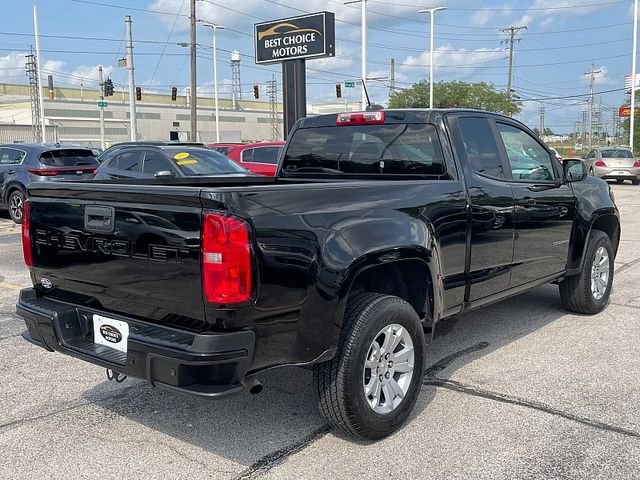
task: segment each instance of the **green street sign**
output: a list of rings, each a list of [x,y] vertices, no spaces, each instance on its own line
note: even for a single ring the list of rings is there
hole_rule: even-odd
[[[345,88],[354,88],[355,86],[355,82],[345,82]]]
[[[105,101],[98,101],[97,104],[98,107],[103,108],[107,107],[108,105],[109,104]]]

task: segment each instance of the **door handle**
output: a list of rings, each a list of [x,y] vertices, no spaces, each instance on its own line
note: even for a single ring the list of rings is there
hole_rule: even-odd
[[[520,198],[517,202],[517,205],[522,206],[532,206],[536,204],[536,202],[534,198],[529,197],[525,197],[521,199]]]

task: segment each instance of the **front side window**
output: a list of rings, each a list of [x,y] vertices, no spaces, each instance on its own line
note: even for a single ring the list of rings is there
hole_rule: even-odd
[[[146,173],[154,175],[161,171],[173,171],[168,161],[164,155],[158,152],[152,151],[145,152],[145,156],[143,164],[143,173]]]
[[[464,146],[466,157],[473,171],[479,174],[497,178],[505,178],[502,162],[498,153],[498,147],[488,119],[484,118],[461,118],[458,123],[461,136]]]
[[[19,165],[22,161],[26,154],[22,151],[10,148],[0,148],[0,166],[5,165]]]
[[[513,179],[518,180],[552,181],[555,177],[552,158],[545,148],[526,132],[516,127],[502,123],[497,123],[497,128],[504,145],[510,165]]]
[[[428,124],[384,124],[380,125],[356,125],[306,128],[297,130],[290,141],[283,160],[283,172],[288,173],[304,172],[362,174],[411,174],[441,176],[446,175],[445,162],[435,126]]]

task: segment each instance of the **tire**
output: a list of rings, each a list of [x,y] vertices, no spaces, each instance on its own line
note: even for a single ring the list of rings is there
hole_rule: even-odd
[[[7,206],[11,219],[17,224],[22,224],[22,207],[24,203],[25,197],[23,193],[20,190],[16,189],[11,191],[7,198]]]
[[[632,180],[632,184],[635,185],[640,185],[640,179],[634,179],[636,180]]]
[[[583,267],[578,274],[566,278],[558,285],[563,306],[568,310],[577,313],[593,315],[600,312],[608,305],[612,288],[614,272],[614,254],[610,239],[604,232],[597,230],[592,230],[589,237]],[[600,261],[597,273],[601,281],[597,282],[601,291],[594,291],[592,275],[595,261],[601,260],[602,251],[606,252],[606,262]],[[606,281],[601,276],[605,266],[608,267]]]
[[[422,383],[425,365],[425,341],[423,329],[417,314],[410,304],[398,297],[369,293],[358,293],[349,299],[345,313],[343,332],[335,359],[314,366],[313,380],[319,399],[319,408],[324,417],[336,428],[348,434],[365,439],[376,440],[386,437],[398,429],[408,418],[416,402]],[[403,337],[395,347],[386,352],[377,346],[384,347],[386,336],[383,331],[390,329],[394,332],[388,339]],[[410,377],[406,377],[410,364],[408,347],[411,342],[413,347],[413,365]],[[365,389],[379,383],[378,397],[373,393],[368,397]],[[386,399],[385,392],[391,392],[393,399]],[[394,387],[399,387],[403,395],[398,395]],[[380,376],[385,377],[385,383],[379,381]],[[381,373],[376,375],[374,368]],[[397,365],[392,361],[397,359]]]
[[[616,179],[616,183],[618,184],[622,184],[624,183],[624,179]]]

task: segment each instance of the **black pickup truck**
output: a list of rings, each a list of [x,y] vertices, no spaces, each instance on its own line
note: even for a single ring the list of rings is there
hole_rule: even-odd
[[[246,390],[256,394],[263,387],[255,377],[268,368],[283,366],[312,366],[321,411],[334,426],[356,436],[378,440],[396,430],[410,414],[421,387],[428,341],[438,321],[547,283],[557,283],[564,306],[575,313],[594,314],[606,307],[612,287],[614,261],[620,237],[619,217],[610,188],[603,180],[588,176],[581,160],[559,161],[526,126],[510,118],[481,111],[459,110],[396,110],[344,113],[306,118],[297,122],[282,153],[276,177],[209,178],[74,183],[33,185],[28,192],[23,225],[24,255],[34,286],[21,291],[16,311],[26,320],[25,339],[50,351],[58,351],[103,367],[119,380],[124,374],[144,379],[154,386],[208,398],[224,397]]]

